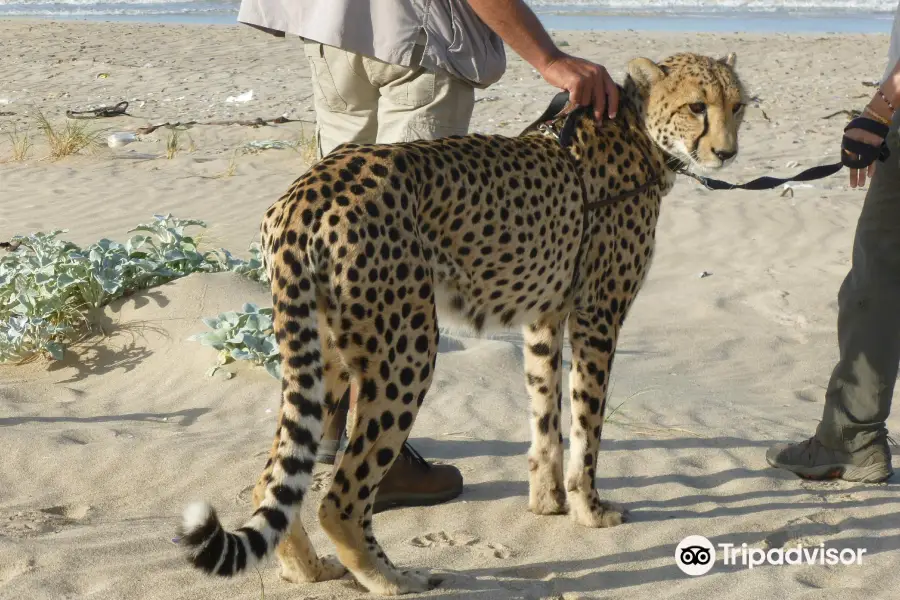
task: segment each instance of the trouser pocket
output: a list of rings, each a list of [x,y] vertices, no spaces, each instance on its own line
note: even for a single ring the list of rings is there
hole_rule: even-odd
[[[338,91],[331,69],[325,56],[325,45],[315,42],[308,42],[303,45],[305,53],[310,64],[314,94],[316,101],[334,111],[343,111],[347,109],[347,104]]]

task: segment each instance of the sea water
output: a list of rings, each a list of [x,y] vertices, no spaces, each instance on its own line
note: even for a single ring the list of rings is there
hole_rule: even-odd
[[[720,32],[803,33],[890,33],[893,12],[897,9],[897,0],[539,0],[527,0],[547,28],[563,30],[627,30]],[[0,0],[0,18],[38,18],[104,20],[181,23],[235,24],[240,0]]]

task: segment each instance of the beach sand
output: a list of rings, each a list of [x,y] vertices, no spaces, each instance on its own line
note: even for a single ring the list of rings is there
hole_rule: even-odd
[[[448,335],[432,388],[412,432],[411,442],[426,457],[457,465],[466,485],[459,499],[441,506],[395,510],[375,516],[375,530],[394,563],[446,573],[443,585],[423,597],[504,599],[651,598],[753,599],[784,598],[890,599],[900,587],[900,501],[895,484],[810,483],[766,466],[764,454],[771,442],[808,437],[821,415],[824,388],[836,357],[836,293],[849,265],[853,229],[864,196],[841,175],[791,190],[711,192],[683,179],[664,201],[653,268],[624,328],[613,373],[610,407],[620,407],[605,426],[596,482],[603,496],[631,509],[631,523],[607,530],[587,530],[562,517],[537,517],[527,511],[528,415],[520,335],[507,331],[481,339]],[[271,443],[280,385],[259,366],[229,366],[235,377],[205,376],[216,352],[185,338],[206,329],[200,319],[252,302],[268,304],[264,287],[234,274],[195,275],[119,300],[95,317],[107,335],[82,341],[62,362],[0,367],[0,599],[260,599],[262,580],[266,600],[355,598],[367,595],[349,579],[305,586],[283,582],[274,562],[233,580],[210,579],[189,567],[171,540],[185,504],[209,499],[227,525],[238,525],[251,511],[250,494]],[[37,144],[25,161],[0,163],[0,240],[39,230],[68,228],[67,239],[86,245],[102,237],[125,241],[129,228],[164,213],[207,220],[206,242],[245,257],[264,211],[309,164],[306,147],[250,153],[239,149],[252,140],[306,141],[312,133],[311,86],[301,44],[238,27],[0,21],[0,133],[31,128]],[[647,34],[554,32],[569,52],[603,62],[620,81],[627,60],[640,54],[657,60],[683,49],[719,55],[733,51],[753,104],[747,110],[738,160],[720,175],[732,181],[781,174],[835,160],[846,116],[828,114],[861,107],[885,67],[886,36],[836,36]],[[127,147],[51,161],[28,113],[33,106],[60,125],[66,109],[81,110],[125,100],[132,115],[90,122],[113,133],[164,122],[286,117],[308,121],[262,127],[198,125],[183,135],[175,158],[164,158],[168,131],[162,128]],[[862,565],[732,566],[719,562],[706,576],[689,578],[674,565],[675,546],[687,535],[704,535],[715,542],[766,548],[806,545],[866,549]],[[504,80],[478,94],[472,130],[514,134],[541,113],[555,92],[513,54]],[[327,470],[321,466],[303,513],[313,540],[324,554],[334,550],[313,518]],[[0,161],[11,158],[10,142],[0,134]],[[225,100],[253,89],[253,99],[243,104]],[[896,413],[887,426],[900,428]]]

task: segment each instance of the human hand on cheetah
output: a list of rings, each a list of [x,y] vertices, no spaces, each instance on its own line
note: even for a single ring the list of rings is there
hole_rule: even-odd
[[[587,60],[561,53],[560,57],[550,61],[539,73],[549,84],[569,92],[570,103],[574,106],[593,106],[596,120],[601,123],[605,116],[615,118],[618,105],[618,88],[605,67]]]
[[[576,106],[593,106],[595,118],[599,123],[606,117],[615,118],[618,106],[618,88],[603,65],[566,54],[559,49],[534,13],[523,0],[467,0],[474,12],[520,56],[537,70],[546,82],[555,87],[569,92],[570,103]]]

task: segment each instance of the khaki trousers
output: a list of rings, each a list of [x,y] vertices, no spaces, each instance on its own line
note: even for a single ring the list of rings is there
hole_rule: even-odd
[[[884,163],[877,163],[857,225],[852,256],[852,266],[839,291],[838,335],[840,358],[833,371],[827,390],[823,417],[818,427],[817,438],[827,446],[855,451],[883,438],[887,433],[885,422],[889,414],[900,361],[900,146],[897,135],[900,118],[900,113],[895,118],[888,139],[891,155]]]
[[[437,138],[456,134],[467,134],[474,104],[474,87],[441,71],[432,72],[420,67],[406,67],[394,65],[316,42],[306,41],[304,47],[311,67],[316,117],[316,134],[320,159],[342,143],[391,143]],[[422,47],[418,46],[413,58],[414,65],[421,55]]]

